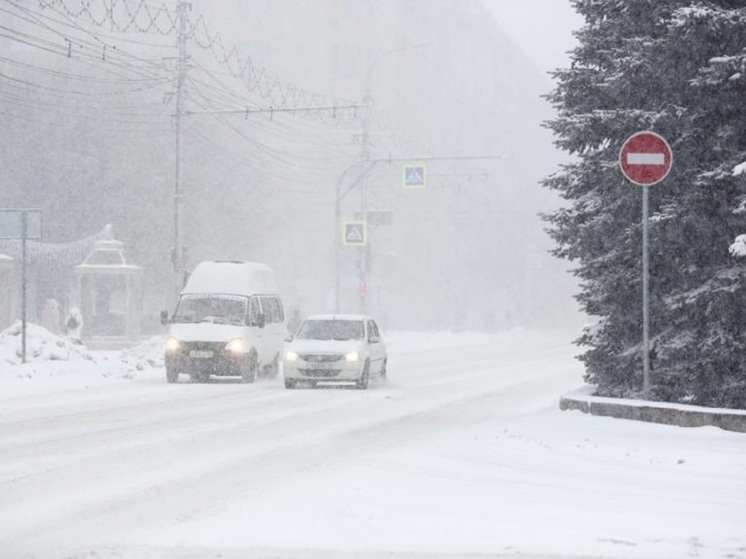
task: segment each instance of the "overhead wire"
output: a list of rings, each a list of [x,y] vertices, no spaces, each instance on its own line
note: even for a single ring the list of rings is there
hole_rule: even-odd
[[[52,18],[12,1],[5,0],[18,11],[0,9],[27,26],[28,30],[24,31],[3,26],[0,37],[70,60],[70,64],[94,67],[98,75],[55,69],[0,56],[0,67],[5,66],[6,70],[0,72],[5,79],[0,82],[0,91],[6,90],[5,102],[21,108],[31,102],[27,97],[33,92],[33,112],[37,121],[40,117],[48,124],[52,124],[59,119],[53,114],[55,108],[63,110],[68,118],[78,113],[82,119],[97,111],[96,119],[109,124],[122,124],[131,128],[119,128],[125,133],[139,132],[158,133],[171,130],[169,124],[155,128],[160,111],[154,112],[149,107],[161,109],[162,105],[143,100],[122,102],[124,98],[149,94],[161,87],[170,85],[172,78],[164,69],[150,61],[127,53],[113,45],[109,45],[110,56],[106,60],[86,52],[70,51],[69,45],[73,44],[93,47],[95,42],[68,34],[74,31],[84,35],[91,34],[75,22],[65,22]],[[85,106],[73,101],[74,96],[87,98]],[[39,107],[49,109],[52,114],[46,117],[40,115]],[[68,33],[54,29],[50,24],[63,25]],[[24,76],[8,73],[10,68],[25,72]],[[8,95],[7,91],[15,88],[23,95]],[[70,83],[84,84],[86,88],[70,87]],[[42,37],[42,33],[56,37],[59,41]],[[97,106],[94,99],[100,99],[102,104]],[[48,96],[45,102],[41,97]],[[60,41],[66,43],[67,49]]]
[[[274,134],[283,139],[297,141],[301,138],[308,137],[316,133],[312,138],[314,145],[337,149],[347,147],[342,142],[330,140],[333,133],[328,127],[313,127],[309,121],[295,118],[283,118],[282,114],[272,115],[272,108],[263,108],[265,112],[261,114],[249,113],[249,106],[255,111],[262,108],[254,106],[251,100],[237,94],[226,84],[207,71],[207,75],[211,78],[216,79],[218,85],[214,85],[205,79],[201,79],[190,74],[189,80],[192,87],[189,94],[191,98],[197,95],[210,104],[210,108],[217,111],[221,107],[235,107],[235,122],[250,120],[255,129]],[[246,111],[242,118],[241,110],[237,105],[246,107]],[[209,115],[209,110],[204,112]],[[225,105],[221,104],[224,100]]]
[[[122,83],[122,79],[105,78],[71,73],[32,64],[0,55],[0,62],[30,70],[36,71],[60,78],[71,80],[89,82],[101,84],[111,84]],[[141,82],[152,82],[155,78],[150,77],[146,78],[132,78],[126,81]]]
[[[144,65],[158,65],[158,59],[150,60],[134,55],[117,47],[115,43],[102,40],[100,36],[83,27],[77,21],[72,21],[60,14],[64,21],[57,20],[45,14],[20,5],[12,0],[5,0],[18,9],[23,15],[6,10],[4,11],[64,41],[65,45],[61,49],[68,57],[72,57],[73,53],[80,57],[88,58],[96,60],[106,60],[106,55],[113,56],[121,55],[129,58],[131,62],[138,62]],[[175,45],[165,44],[160,48],[175,49]],[[61,31],[52,24],[66,28],[68,33]],[[118,43],[127,42],[125,38],[119,36]],[[83,37],[73,35],[74,31],[81,33]],[[53,45],[59,45],[46,39],[45,41]],[[77,46],[78,50],[72,50],[73,45]],[[86,47],[92,52],[81,50]]]
[[[331,143],[328,138],[328,129],[320,136],[309,136],[319,130],[307,129],[290,130],[287,119],[281,122],[273,121],[271,126],[266,124],[266,120],[254,117],[251,121],[253,130],[270,135],[275,135],[278,139],[286,141],[292,140],[297,142],[301,138],[308,137],[308,145],[324,146],[330,149],[339,149],[343,147],[341,143]],[[189,98],[196,104],[205,110],[204,115],[210,117],[231,129],[235,133],[243,135],[242,131],[237,124],[245,119],[229,121],[225,116],[209,111],[217,106],[214,98],[201,89],[206,86],[213,92],[214,90],[208,82],[195,80],[190,82],[195,87],[189,88]],[[316,162],[321,160],[320,156],[309,155],[296,151],[291,152],[273,147],[254,137],[243,136],[245,140],[253,142],[268,153],[278,158],[286,157],[281,162],[285,164],[292,164],[294,159],[304,159],[308,162]],[[231,102],[235,99],[232,95]],[[196,117],[190,117],[193,121]]]
[[[64,44],[43,37],[6,28],[4,34],[8,40],[20,41],[35,48],[100,68],[103,61],[108,72],[117,72],[127,88],[118,90],[119,95],[139,94],[171,84],[172,77],[163,65],[118,48],[117,44],[164,47],[173,50],[175,46],[138,41],[92,32],[82,26],[77,19],[82,13],[98,28],[110,22],[113,29],[130,29],[130,25],[113,24],[114,10],[95,16],[91,10],[92,0],[81,6],[77,15],[64,0],[38,0],[41,10],[52,9],[56,17],[29,9],[12,0],[5,0],[22,12],[23,21],[63,40]],[[313,128],[307,124],[311,120],[290,119],[270,112],[268,117],[251,117],[252,135],[247,134],[237,122],[218,115],[212,115],[210,119],[248,143],[266,173],[270,168],[274,179],[314,183],[313,175],[338,172],[339,165],[349,161],[351,149],[348,140],[342,141],[330,134],[327,128]],[[292,106],[300,100],[331,99],[315,95],[273,78],[263,69],[257,70],[248,59],[239,72],[229,64],[237,55],[235,49],[225,52],[222,61],[216,48],[228,48],[216,34],[210,41],[200,43],[196,30],[198,25],[207,25],[201,17],[192,23],[190,32],[196,44],[207,51],[227,69],[226,76],[237,81],[240,87],[230,86],[218,78],[219,72],[190,60],[203,77],[189,75],[188,99],[207,112],[228,106],[261,107],[261,100],[280,101],[277,106]],[[35,88],[38,94],[87,95],[95,98],[99,93],[48,86],[32,79],[24,79],[4,74],[19,87]],[[67,74],[67,80],[95,84],[117,84],[116,80]],[[175,30],[175,12],[170,12],[167,24],[155,31],[164,36]],[[146,3],[141,1],[132,9],[124,2],[129,14],[146,12]],[[144,28],[155,29],[155,18],[150,14],[150,25],[133,27],[140,31]],[[65,77],[65,73],[47,69],[47,76]],[[166,14],[163,3],[157,5],[158,14]],[[310,114],[315,110],[311,103],[306,108]],[[284,147],[277,147],[276,142],[285,142]],[[130,115],[128,125],[136,122]],[[97,56],[101,51],[108,56]],[[139,87],[133,85],[138,80]]]

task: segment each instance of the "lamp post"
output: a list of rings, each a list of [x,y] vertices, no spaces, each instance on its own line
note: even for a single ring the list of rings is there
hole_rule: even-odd
[[[390,56],[398,53],[415,49],[428,45],[431,41],[423,41],[386,51],[377,56],[370,65],[365,78],[363,103],[366,107],[363,123],[363,128],[361,162],[366,170],[369,166],[370,160],[370,130],[371,112],[373,105],[373,99],[371,95],[371,85],[373,73],[381,61]],[[360,309],[364,315],[367,310],[367,256],[369,248],[368,243],[359,249],[360,253],[359,269]],[[366,173],[361,176],[360,200],[361,218],[367,224],[368,213]]]

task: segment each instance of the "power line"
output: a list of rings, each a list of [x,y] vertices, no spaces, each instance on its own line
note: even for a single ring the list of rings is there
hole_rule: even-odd
[[[211,54],[216,62],[227,69],[230,75],[241,80],[248,91],[255,93],[275,107],[285,109],[320,106],[340,106],[351,105],[350,101],[310,92],[279,79],[254,63],[250,56],[242,57],[235,47],[225,42],[220,34],[211,30],[202,14],[192,21],[187,14],[185,33],[198,47]],[[167,36],[178,35],[178,10],[174,10],[164,3],[152,4],[145,1],[111,0],[108,5],[102,0],[89,0],[79,3],[77,9],[71,7],[68,0],[36,0],[41,10],[49,9],[69,19],[76,20],[85,19],[97,27],[109,26],[110,30],[122,33],[133,32]],[[319,114],[308,111],[302,114],[327,117],[326,110]],[[18,9],[24,9],[16,2],[6,0]]]

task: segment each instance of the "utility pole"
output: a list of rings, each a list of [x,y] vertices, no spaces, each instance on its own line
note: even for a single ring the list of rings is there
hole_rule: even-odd
[[[363,124],[362,148],[361,161],[365,170],[370,166],[370,122],[371,112],[370,79],[366,80],[366,89],[363,104],[366,106]],[[358,289],[360,304],[360,312],[367,315],[367,301],[368,297],[367,293],[368,287],[367,283],[369,247],[367,241],[364,246],[359,247],[360,254],[359,265],[359,285]],[[368,217],[367,198],[367,172],[361,176],[360,198],[361,218],[367,228]]]
[[[178,49],[179,55],[178,60],[176,98],[175,127],[175,177],[174,200],[174,240],[171,256],[176,278],[175,286],[176,296],[180,293],[183,284],[187,250],[183,240],[183,223],[182,206],[183,202],[182,139],[182,118],[184,114],[184,86],[187,70],[186,28],[187,20],[187,12],[191,7],[189,1],[179,1],[178,6],[179,29],[178,36]]]
[[[363,125],[361,160],[367,169],[369,167],[370,159],[370,130],[373,105],[373,98],[371,94],[371,84],[374,71],[381,61],[392,55],[406,51],[417,49],[428,45],[431,41],[423,41],[417,43],[385,51],[371,62],[365,77],[363,103],[366,107]],[[367,315],[368,269],[368,259],[370,252],[370,245],[366,242],[365,246],[360,247],[360,255],[359,266],[360,270],[359,279],[360,312]],[[361,177],[360,200],[361,219],[367,224],[368,215],[367,190],[367,183],[365,174]]]

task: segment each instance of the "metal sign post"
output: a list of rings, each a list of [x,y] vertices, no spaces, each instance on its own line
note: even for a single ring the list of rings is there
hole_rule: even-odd
[[[21,304],[22,331],[21,335],[22,341],[21,355],[22,363],[26,363],[27,288],[27,242],[28,238],[41,239],[41,209],[14,209],[10,210],[0,209],[0,238],[21,240],[22,299]]]
[[[670,171],[673,161],[673,155],[670,146],[662,136],[650,131],[642,131],[634,134],[627,139],[620,150],[619,159],[619,164],[623,174],[631,182],[642,187],[642,317],[643,325],[642,357],[643,367],[643,393],[648,394],[650,390],[650,357],[649,324],[650,320],[649,299],[649,186],[656,184],[664,179]]]
[[[21,238],[22,246],[22,363],[26,364],[26,335],[27,313],[27,279],[26,275],[27,271],[27,248],[28,226],[28,214],[24,211],[22,214],[22,234]]]
[[[650,388],[650,370],[649,313],[649,214],[649,186],[642,186],[642,282],[643,346],[643,393],[648,395]]]

